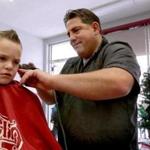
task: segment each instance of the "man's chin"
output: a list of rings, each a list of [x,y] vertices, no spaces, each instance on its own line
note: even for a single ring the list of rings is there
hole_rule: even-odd
[[[76,49],[77,54],[80,56],[84,55],[84,50],[82,49]]]

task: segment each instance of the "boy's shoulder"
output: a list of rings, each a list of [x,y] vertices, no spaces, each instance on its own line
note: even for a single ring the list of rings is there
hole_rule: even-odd
[[[16,95],[16,94],[20,95],[20,96],[24,94],[26,97],[30,97],[28,96],[33,97],[35,97],[37,100],[38,98],[37,94],[24,85],[21,85],[19,81],[15,80],[13,80],[13,81],[6,85],[1,85],[0,88],[1,93],[3,91],[7,92],[8,91],[10,93],[12,93],[12,95]]]

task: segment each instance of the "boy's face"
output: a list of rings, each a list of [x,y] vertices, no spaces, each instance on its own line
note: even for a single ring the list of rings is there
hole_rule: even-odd
[[[22,50],[21,45],[18,44],[10,40],[4,38],[0,38],[0,84],[7,84],[11,82],[14,78],[18,70],[19,65],[20,61],[21,53]]]

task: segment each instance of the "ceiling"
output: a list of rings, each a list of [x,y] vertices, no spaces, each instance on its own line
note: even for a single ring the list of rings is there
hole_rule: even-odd
[[[3,26],[1,25],[9,27],[20,30],[29,34],[36,36],[40,38],[46,38],[54,36],[61,34],[65,32],[65,27],[63,21],[64,14],[65,14],[68,9],[84,8],[88,8],[94,11],[100,17],[102,25],[106,24],[109,22],[114,22],[120,19],[129,17],[141,14],[149,13],[150,15],[150,0],[53,0],[55,1],[49,0],[0,0],[0,27]]]

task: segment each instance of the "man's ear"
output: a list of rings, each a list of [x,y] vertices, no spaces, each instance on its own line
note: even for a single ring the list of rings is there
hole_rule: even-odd
[[[92,26],[94,31],[99,34],[101,31],[100,27],[98,22],[94,21],[91,25]]]

